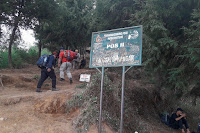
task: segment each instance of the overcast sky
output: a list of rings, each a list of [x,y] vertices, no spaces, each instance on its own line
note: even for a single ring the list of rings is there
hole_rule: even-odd
[[[35,39],[33,30],[29,29],[28,30],[20,29],[22,40],[20,45],[19,46],[26,49],[30,48],[30,47],[35,45],[37,42]],[[8,39],[10,34],[10,30],[6,27],[3,25],[2,24],[2,28],[4,36],[2,37],[5,37],[1,39],[6,40]]]
[[[35,45],[37,41],[36,41],[34,37],[34,33],[33,30],[24,30],[22,29],[20,30],[22,34],[22,38],[25,43],[28,49],[29,47],[30,49],[30,47]]]

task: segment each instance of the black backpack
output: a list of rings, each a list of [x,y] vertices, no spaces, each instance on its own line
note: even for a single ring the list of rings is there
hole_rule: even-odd
[[[165,125],[169,125],[170,117],[168,113],[163,113],[162,115],[161,113],[160,119],[161,117],[161,122],[167,124]]]

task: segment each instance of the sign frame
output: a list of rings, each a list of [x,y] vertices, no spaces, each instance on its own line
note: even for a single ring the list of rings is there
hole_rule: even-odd
[[[141,66],[142,64],[142,42],[143,30],[143,26],[141,25],[137,26],[135,26],[123,28],[109,30],[94,32],[92,32],[91,44],[90,59],[89,68],[94,68],[109,67],[115,67],[130,66]],[[94,35],[99,34],[103,34],[107,33],[118,32],[126,30],[130,30],[131,29],[140,29],[141,31],[141,35],[139,36],[140,38],[140,43],[139,47],[140,45],[139,54],[139,64],[134,64],[130,65],[128,64],[122,65],[124,64],[120,65],[108,65],[102,66],[104,65],[100,66],[92,66],[93,51],[94,43]]]

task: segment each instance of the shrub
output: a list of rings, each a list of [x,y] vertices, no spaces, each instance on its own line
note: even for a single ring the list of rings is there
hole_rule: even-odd
[[[22,67],[24,63],[32,64],[36,64],[36,63],[38,59],[38,51],[37,47],[31,47],[28,51],[24,49],[15,47],[13,47],[12,52],[12,59],[13,67],[16,68],[20,68]],[[6,49],[2,50],[0,50],[0,69],[3,69],[8,68],[8,50]],[[42,49],[41,53],[42,55],[45,54],[51,54],[51,52],[46,49]]]
[[[1,51],[0,56],[0,68],[7,68],[8,66],[8,51],[3,51],[5,52]]]

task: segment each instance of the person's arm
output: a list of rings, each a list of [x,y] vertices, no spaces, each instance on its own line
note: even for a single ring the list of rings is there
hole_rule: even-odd
[[[61,63],[62,57],[59,57],[58,63],[58,67],[60,67]]]
[[[186,116],[186,114],[182,114],[182,115],[174,120],[178,121],[184,117]]]
[[[52,66],[54,62],[54,56],[51,55],[49,61],[47,68],[48,68],[48,72],[50,72],[52,68]]]
[[[59,54],[58,67],[60,67],[61,63],[62,57],[64,54],[64,52],[62,52]]]

